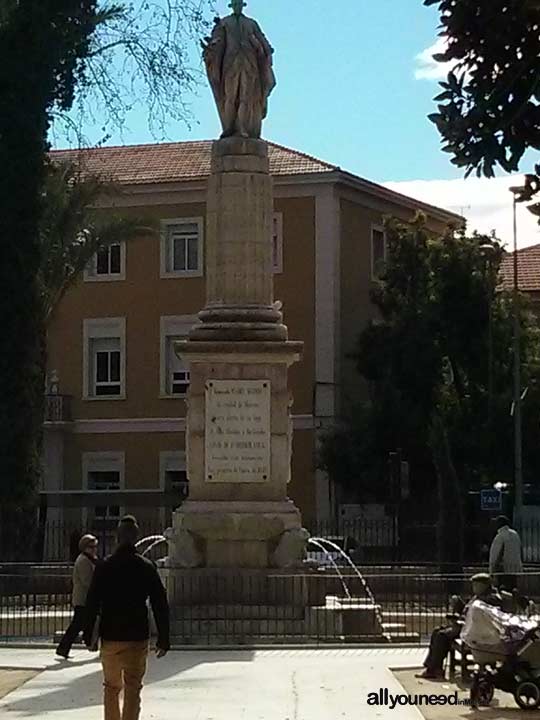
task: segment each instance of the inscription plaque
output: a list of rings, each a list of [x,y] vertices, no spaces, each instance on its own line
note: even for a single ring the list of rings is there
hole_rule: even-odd
[[[266,482],[270,480],[270,415],[271,383],[265,380],[214,380],[206,382],[205,464],[206,482],[237,483]]]

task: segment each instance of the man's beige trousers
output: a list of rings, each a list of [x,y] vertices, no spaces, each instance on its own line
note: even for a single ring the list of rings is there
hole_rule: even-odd
[[[140,715],[142,682],[146,669],[148,650],[148,641],[136,642],[103,641],[100,653],[104,676],[104,720],[138,720]],[[123,711],[120,711],[120,694],[123,689]]]

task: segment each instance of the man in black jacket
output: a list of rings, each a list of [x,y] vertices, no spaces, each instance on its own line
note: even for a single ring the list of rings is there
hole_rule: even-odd
[[[138,720],[140,713],[142,681],[146,670],[149,640],[149,625],[147,601],[149,599],[155,618],[158,636],[156,646],[157,657],[163,657],[169,649],[169,609],[165,590],[153,563],[139,554],[135,547],[138,536],[138,526],[134,516],[124,516],[118,526],[118,548],[95,572],[87,597],[84,637],[86,645],[91,650],[95,642],[93,636],[96,620],[99,615],[99,636],[101,640],[101,658],[104,676],[104,694],[105,720]],[[119,695],[123,688],[124,692],[123,710],[120,714]]]

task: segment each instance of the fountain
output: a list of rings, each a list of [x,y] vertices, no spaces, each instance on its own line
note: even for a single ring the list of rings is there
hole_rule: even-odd
[[[308,545],[313,545],[321,549],[326,556],[330,561],[331,564],[340,580],[347,599],[352,600],[352,597],[343,575],[340,570],[337,564],[331,554],[325,546],[323,542],[328,542],[323,538],[316,538],[310,537],[307,542]]]
[[[153,548],[163,544],[167,543],[167,538],[163,535],[152,535],[141,539],[137,542],[135,546],[137,550],[138,550],[147,543],[150,543],[150,545],[144,549],[145,550],[141,553],[143,557],[147,555]],[[165,562],[165,559],[161,560],[157,563]]]
[[[321,537],[313,537],[308,540],[308,544],[314,545],[322,550],[331,562],[343,586],[346,597],[326,596],[324,605],[309,608],[307,612],[307,623],[309,627],[332,627],[333,634],[347,638],[352,638],[356,640],[369,639],[390,640],[384,631],[383,619],[380,606],[376,604],[374,597],[365,579],[348,554],[334,542]],[[351,594],[350,587],[328,548],[329,547],[336,551],[354,571],[352,580],[359,579],[364,596],[360,597]]]

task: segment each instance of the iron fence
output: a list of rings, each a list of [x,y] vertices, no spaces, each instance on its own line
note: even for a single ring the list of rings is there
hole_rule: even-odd
[[[433,524],[424,524],[402,519],[384,517],[375,519],[364,518],[329,522],[307,522],[306,526],[312,537],[328,538],[345,550],[357,564],[402,563],[435,563],[437,559],[437,526]],[[48,562],[59,563],[73,561],[78,553],[78,543],[81,536],[89,531],[99,539],[99,556],[105,556],[113,550],[115,543],[115,521],[106,522],[97,520],[85,525],[60,521],[49,521],[43,524],[36,524],[32,533],[28,533],[23,542],[13,543],[13,528],[0,526],[0,563],[13,562]],[[464,528],[465,563],[486,563],[489,545],[494,531],[487,523],[482,526],[471,524]],[[528,563],[540,563],[540,519],[523,522],[518,529],[522,539],[524,561]],[[161,535],[164,529],[162,523],[141,521],[141,537]],[[316,546],[310,546],[310,554],[316,553]]]
[[[454,594],[467,598],[470,591],[467,574],[444,575],[426,572],[412,566],[399,573],[343,568],[337,571],[326,568],[288,572],[266,571],[187,570],[174,567],[161,571],[170,597],[172,639],[176,646],[220,646],[294,644],[400,643],[417,644],[426,642],[434,628],[446,624],[450,596]],[[68,625],[71,617],[69,573],[60,568],[54,572],[43,567],[27,566],[25,572],[0,574],[0,644],[39,641],[52,642]],[[540,597],[540,573],[527,573],[520,578],[520,590],[533,599]]]
[[[96,536],[98,540],[98,553],[100,557],[104,557],[112,552],[116,543],[116,521],[106,522],[98,521],[84,525],[57,521],[50,521],[42,525],[36,524],[32,532],[25,539],[24,543],[13,543],[11,528],[7,527],[0,528],[0,563],[23,563],[27,562],[42,563],[60,563],[73,562],[78,554],[78,542],[84,534],[90,533]],[[153,522],[139,522],[141,538],[149,536],[162,535],[164,528]]]

